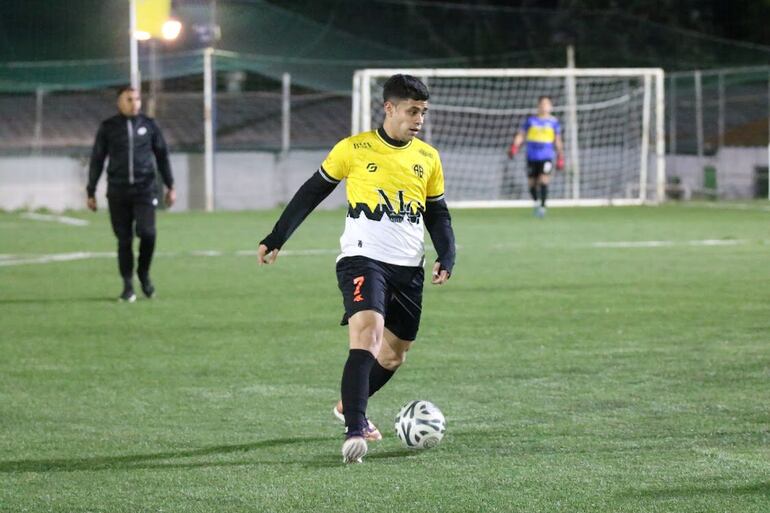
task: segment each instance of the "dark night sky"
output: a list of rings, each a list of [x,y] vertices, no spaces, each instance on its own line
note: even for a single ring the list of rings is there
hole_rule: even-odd
[[[770,0],[471,0],[416,0],[420,3],[455,4],[502,7],[575,10],[616,10],[652,21],[676,27],[703,32],[714,36],[761,44],[770,45]],[[306,0],[268,0],[278,5],[310,3]],[[384,0],[407,4],[408,0]],[[320,0],[320,3],[338,3],[333,0]],[[319,0],[315,0],[311,3],[319,3]]]
[[[123,35],[118,27],[109,27],[110,22],[127,17],[128,0],[71,0],[67,2],[47,0],[26,0],[22,2],[0,0],[0,60],[33,60],[67,58],[96,58],[124,53]],[[695,31],[714,37],[770,46],[770,0],[473,0],[414,0],[417,5],[436,4],[463,4],[469,8],[496,8],[506,11],[509,18],[517,16],[510,9],[538,10],[554,9],[550,16],[568,17],[573,13],[602,11],[632,16],[637,20],[647,20],[657,23],[662,27],[673,27]],[[266,0],[283,9],[290,9],[324,23],[332,16],[342,20],[353,10],[366,10],[367,6],[376,5],[378,12],[403,10],[410,0]],[[218,0],[219,5],[223,7],[229,4],[256,4],[257,0]],[[206,6],[207,0],[172,0],[177,4]],[[361,22],[372,23],[368,17]]]

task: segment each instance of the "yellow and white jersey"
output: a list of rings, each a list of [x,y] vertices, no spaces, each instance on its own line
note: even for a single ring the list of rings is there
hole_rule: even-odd
[[[338,259],[349,256],[363,256],[394,265],[421,266],[424,255],[424,233],[422,216],[427,201],[440,201],[444,196],[444,180],[441,162],[437,151],[425,142],[415,138],[400,147],[380,129],[361,133],[344,139],[335,145],[318,171],[327,180],[335,184],[345,179],[348,208],[345,230],[340,240],[341,254]]]

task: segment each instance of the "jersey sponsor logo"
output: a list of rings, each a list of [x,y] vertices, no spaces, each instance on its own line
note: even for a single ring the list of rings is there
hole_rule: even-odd
[[[384,191],[379,190],[378,192],[383,201],[372,210],[366,203],[358,203],[354,206],[349,203],[347,216],[353,219],[358,219],[362,214],[368,219],[374,221],[381,221],[386,214],[389,220],[396,223],[400,223],[405,220],[413,224],[419,224],[422,214],[425,210],[423,205],[415,201],[405,202],[403,196],[403,191],[399,191],[398,199],[399,209],[394,208],[393,202],[387,196]],[[416,208],[412,209],[415,204]]]
[[[371,162],[367,164],[366,169],[371,173],[373,173],[377,171],[378,167],[379,166],[375,163]]]
[[[381,200],[380,204],[384,212],[388,217],[391,222],[402,223],[405,219],[412,224],[418,224],[420,219],[421,213],[424,209],[420,203],[413,201],[405,202],[404,195],[404,191],[400,190],[397,193],[398,209],[395,208],[393,203],[384,190],[378,189]],[[415,203],[417,208],[413,210]]]
[[[416,176],[420,177],[418,178],[423,178],[424,174],[424,168],[419,164],[414,164],[412,168]]]
[[[353,149],[357,150],[358,149],[372,149],[373,147],[371,143],[367,142],[355,142],[357,143],[353,143]]]
[[[434,157],[434,155],[430,152],[422,148],[417,151],[420,153],[420,154],[428,158],[433,159]]]
[[[554,129],[550,126],[531,126],[527,132],[527,142],[553,143],[555,139],[555,133]]]

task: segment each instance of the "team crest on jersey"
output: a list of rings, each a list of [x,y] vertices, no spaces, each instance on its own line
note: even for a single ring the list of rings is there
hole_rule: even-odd
[[[141,127],[139,127],[137,131],[137,134],[141,136],[145,135],[147,132],[147,128],[143,126]]]
[[[413,169],[414,172],[417,177],[422,178],[423,178],[424,174],[424,168],[419,164],[414,164]]]

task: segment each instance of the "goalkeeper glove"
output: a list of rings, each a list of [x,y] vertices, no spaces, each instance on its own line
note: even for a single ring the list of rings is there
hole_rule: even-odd
[[[565,163],[563,155],[558,155],[557,157],[556,168],[558,171],[562,171],[564,169]]]
[[[512,143],[507,152],[509,159],[511,159],[516,155],[519,150],[519,146],[513,144]]]

